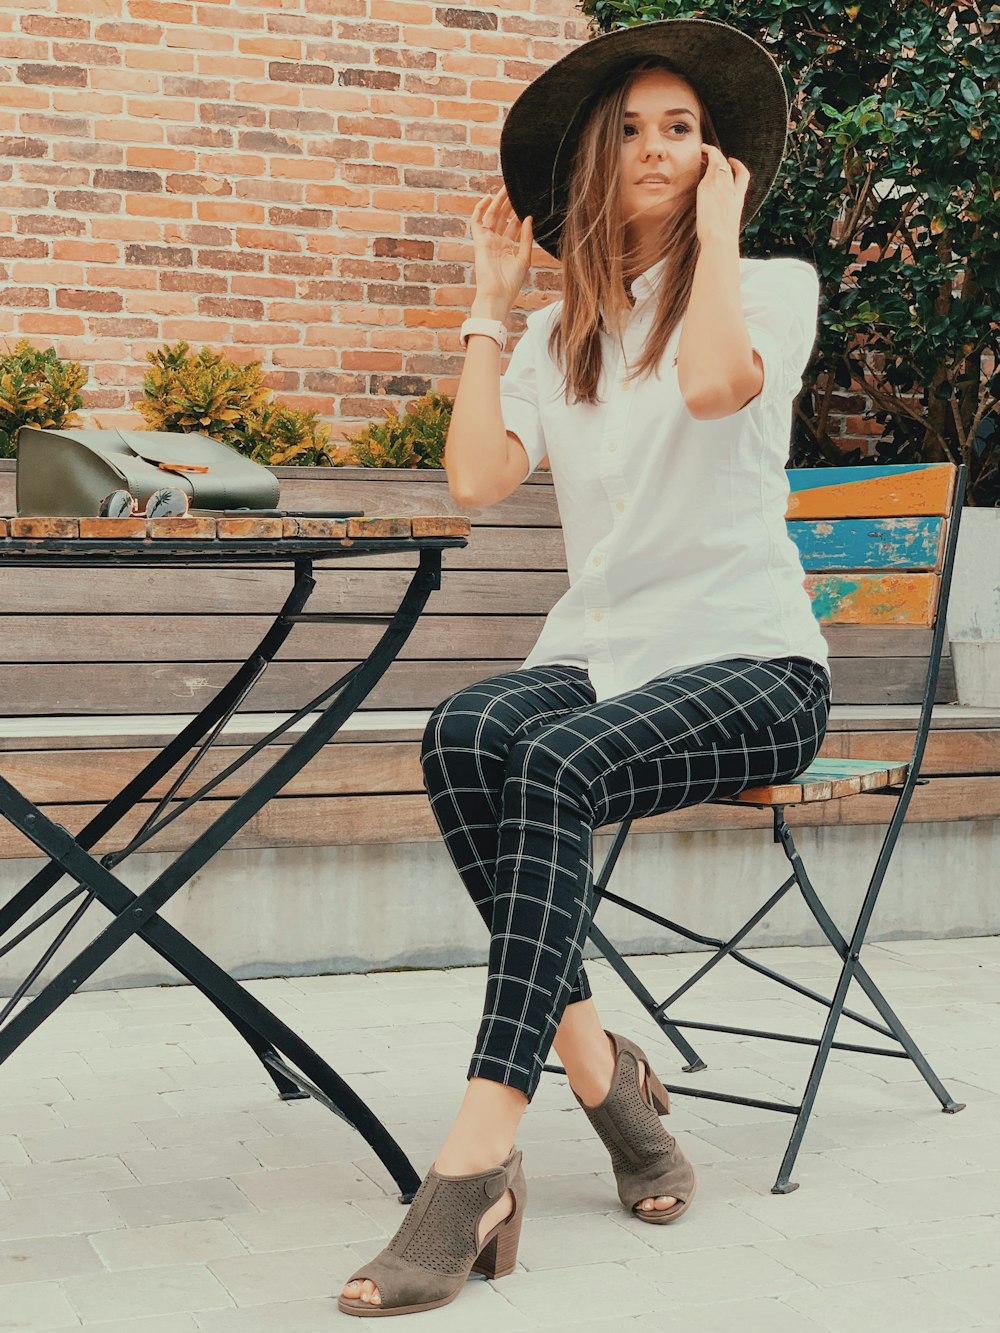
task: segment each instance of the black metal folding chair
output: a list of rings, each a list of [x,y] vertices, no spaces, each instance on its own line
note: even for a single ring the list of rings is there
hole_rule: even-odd
[[[670,1092],[789,1113],[795,1120],[772,1193],[788,1193],[798,1187],[790,1178],[832,1049],[912,1060],[947,1113],[964,1109],[948,1093],[860,960],[862,947],[920,770],[932,715],[945,632],[945,618],[965,487],[965,468],[936,465],[791,470],[790,533],[800,549],[815,613],[824,624],[905,625],[927,627],[930,639],[923,695],[910,761],[819,759],[792,783],[744,791],[735,802],[772,811],[774,840],[782,846],[792,872],[764,904],[725,940],[709,937],[610,891],[608,884],[633,821],[619,825],[595,885],[597,902],[610,901],[686,939],[715,950],[711,957],[664,999],[658,1002],[596,923],[590,938],[686,1061],[685,1073],[704,1071],[706,1065],[683,1033],[687,1029],[810,1045],[816,1052],[800,1103],[790,1104],[666,1083]],[[825,907],[802,862],[784,813],[786,805],[843,798],[860,792],[893,797],[896,803],[855,924],[843,933]],[[726,957],[825,1007],[826,1018],[818,1038],[675,1018],[675,1004]],[[806,906],[843,963],[833,995],[828,997],[748,957],[739,946],[792,888],[797,887]],[[869,1045],[834,1040],[842,1016],[896,1044]],[[844,1007],[851,982],[858,982],[882,1022]]]

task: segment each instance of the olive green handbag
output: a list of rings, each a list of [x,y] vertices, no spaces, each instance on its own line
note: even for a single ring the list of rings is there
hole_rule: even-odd
[[[279,481],[268,469],[211,437],[195,433],[109,430],[47,430],[24,425],[17,434],[16,509],[20,516],[96,516],[102,499],[117,488],[129,491],[143,506],[153,491],[169,485],[187,492],[192,507],[215,509],[274,509],[279,497]]]

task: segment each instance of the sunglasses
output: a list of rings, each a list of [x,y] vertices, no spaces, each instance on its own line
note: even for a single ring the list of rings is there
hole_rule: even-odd
[[[149,497],[142,512],[149,518],[176,517],[186,515],[190,506],[187,494],[178,488],[165,487],[155,490]],[[121,489],[112,492],[101,500],[98,513],[98,517],[124,518],[135,515],[140,511],[139,501],[127,490]]]

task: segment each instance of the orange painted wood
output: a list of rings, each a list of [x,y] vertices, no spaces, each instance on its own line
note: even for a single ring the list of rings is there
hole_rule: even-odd
[[[301,517],[285,517],[282,521],[282,535],[287,538],[299,537],[304,538],[337,539],[347,537],[347,525],[345,520],[341,519]]]
[[[867,480],[838,485],[824,485],[811,489],[795,491],[790,494],[785,517],[796,519],[899,516],[945,515],[949,513],[956,471],[949,463],[892,476],[875,476]]]
[[[347,536],[355,538],[403,538],[411,536],[411,519],[407,517],[376,516],[351,518],[347,520]]]
[[[30,539],[74,538],[79,536],[79,522],[78,518],[58,517],[25,517],[10,519],[12,537]]]
[[[148,535],[154,539],[175,539],[180,538],[189,539],[210,540],[215,538],[217,520],[213,517],[198,517],[188,515],[172,518],[157,518],[148,520],[147,525]]]
[[[146,521],[145,517],[97,518],[84,517],[79,519],[79,534],[82,539],[117,540],[144,540],[146,535]]]
[[[471,520],[465,517],[453,516],[416,516],[411,519],[413,537],[468,537],[471,531]]]
[[[903,782],[909,766],[907,762],[868,760],[824,757],[818,759],[802,774],[792,782],[748,789],[732,799],[737,802],[761,804],[789,804],[822,801],[851,796]]]
[[[217,519],[217,536],[221,539],[244,539],[267,540],[280,539],[282,535],[282,519],[278,517],[251,517],[221,517]]]
[[[934,624],[941,579],[934,573],[878,574],[851,573],[806,575],[805,585],[813,604],[813,612],[822,623],[837,624],[896,625],[930,626]]]

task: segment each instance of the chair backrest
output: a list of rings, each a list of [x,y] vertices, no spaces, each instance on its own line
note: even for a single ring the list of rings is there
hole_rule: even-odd
[[[965,470],[946,463],[789,470],[791,492],[787,509],[788,529],[800,552],[814,611],[823,625],[882,627],[887,633],[904,626],[923,631],[925,638],[922,702],[907,787],[911,787],[919,770],[936,695],[946,627],[946,613],[965,486]]]
[[[940,609],[949,524],[956,496],[957,469],[949,464],[842,467],[788,470],[791,491],[787,512],[789,534],[799,549],[816,617],[825,625],[935,626]]]

